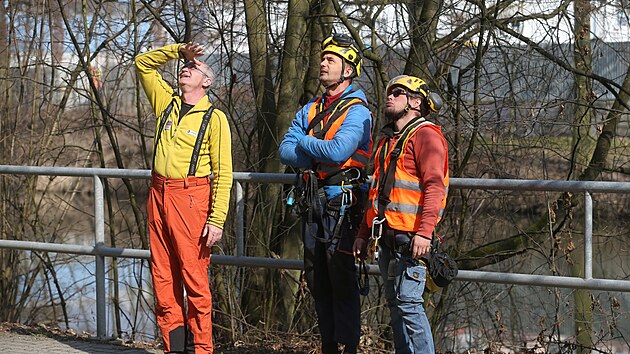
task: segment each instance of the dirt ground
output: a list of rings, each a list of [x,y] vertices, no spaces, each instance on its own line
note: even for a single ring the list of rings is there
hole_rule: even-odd
[[[252,339],[252,344],[238,341],[234,343],[226,344],[216,343],[215,353],[235,354],[316,354],[319,352],[316,347],[315,340],[284,335],[286,336],[273,336],[277,338],[261,340]],[[85,341],[97,343],[103,343],[114,344],[130,348],[153,349],[161,349],[160,343],[156,342],[125,342],[117,339],[105,340],[98,340],[91,335],[86,333],[78,333],[72,330],[66,330],[41,324],[34,325],[30,326],[21,324],[9,323],[0,323],[0,332],[11,332],[19,334],[40,335],[58,340],[71,341]]]

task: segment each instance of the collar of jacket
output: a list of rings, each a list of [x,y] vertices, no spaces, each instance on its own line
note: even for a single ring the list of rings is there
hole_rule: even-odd
[[[205,95],[192,107],[190,112],[199,111],[207,111],[212,105],[208,96],[209,95]],[[181,96],[177,96],[176,102],[178,106],[178,109],[181,109],[183,102]]]

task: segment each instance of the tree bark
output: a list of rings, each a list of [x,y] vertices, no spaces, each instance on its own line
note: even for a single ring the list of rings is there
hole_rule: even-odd
[[[308,1],[291,0],[288,4],[287,25],[282,53],[278,103],[274,105],[270,61],[267,54],[267,26],[264,1],[249,1],[245,2],[248,37],[250,45],[250,61],[252,66],[254,87],[258,109],[258,132],[261,145],[260,164],[262,172],[282,173],[282,167],[277,156],[279,141],[288,128],[299,106],[299,99],[302,95],[305,66],[308,62],[308,49],[310,45],[307,22],[310,6]],[[282,326],[288,326],[293,313],[296,284],[289,279],[298,278],[295,272],[288,272],[289,276],[282,280],[284,272],[266,270],[250,275],[243,299],[243,305],[250,313],[251,320],[267,323],[278,323]],[[282,222],[282,185],[269,185],[258,190],[252,233],[256,235],[257,241],[251,249],[254,254],[260,256],[279,256],[283,258],[300,258],[300,238],[291,232],[287,232]],[[261,302],[261,293],[264,297]]]
[[[425,0],[415,1],[416,0],[407,2],[409,11],[410,35],[411,43],[404,71],[405,74],[412,75],[428,80],[433,80],[431,70],[433,53],[432,46],[436,38],[437,24],[439,16],[437,15],[441,5],[441,0]]]
[[[591,26],[590,27],[591,6],[589,0],[575,0],[574,5],[574,12],[575,16],[573,32],[575,49],[574,54],[574,59],[576,70],[586,75],[575,75],[576,106],[572,136],[572,144],[573,148],[571,162],[570,177],[579,177],[588,160],[588,154],[592,154],[593,140],[590,135],[592,110],[592,79],[589,77],[592,73]],[[577,289],[573,291],[574,303],[574,327],[577,345],[577,354],[589,354],[593,346],[592,331],[593,331],[591,301],[592,294],[590,290]],[[584,261],[583,256],[572,257],[575,261],[571,268],[571,275],[577,277],[584,277]]]
[[[267,162],[275,160],[277,153],[277,132],[276,125],[277,113],[272,74],[273,65],[267,37],[268,30],[267,15],[265,9],[265,0],[246,0],[244,3],[251,70],[252,84],[256,100],[257,116],[257,129],[259,152],[259,163],[263,172],[278,172],[277,166]]]

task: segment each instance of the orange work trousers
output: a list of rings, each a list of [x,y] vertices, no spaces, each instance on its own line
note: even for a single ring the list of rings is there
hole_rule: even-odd
[[[150,239],[151,269],[156,301],[155,309],[158,325],[162,334],[165,352],[193,353],[198,354],[213,353],[212,330],[212,300],[209,283],[208,270],[210,259],[210,251],[201,235],[209,213],[210,205],[210,179],[193,177],[185,179],[171,179],[154,174],[147,205]],[[184,287],[186,292],[186,304],[184,300]]]

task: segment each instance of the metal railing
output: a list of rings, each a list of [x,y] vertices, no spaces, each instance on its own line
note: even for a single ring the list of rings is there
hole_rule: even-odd
[[[592,236],[593,210],[592,193],[630,193],[630,182],[598,182],[535,180],[450,178],[450,188],[462,189],[537,191],[584,192],[584,278],[480,271],[459,271],[456,280],[463,281],[540,286],[626,292],[630,292],[630,280],[596,279],[592,277],[593,271]],[[104,198],[102,178],[116,178],[147,179],[151,177],[150,170],[128,170],[114,169],[0,165],[0,174],[87,177],[94,178],[94,246],[10,240],[0,240],[0,248],[15,249],[95,256],[96,271],[97,337],[104,338],[106,333],[105,257],[137,258],[150,259],[150,250],[107,247],[104,242],[105,231]],[[211,264],[250,267],[262,267],[301,270],[303,266],[303,260],[250,257],[244,255],[244,200],[242,183],[271,183],[294,184],[297,176],[293,174],[277,174],[234,172],[234,191],[236,199],[236,255],[211,255]],[[369,268],[370,274],[378,274],[378,268],[374,265]]]

